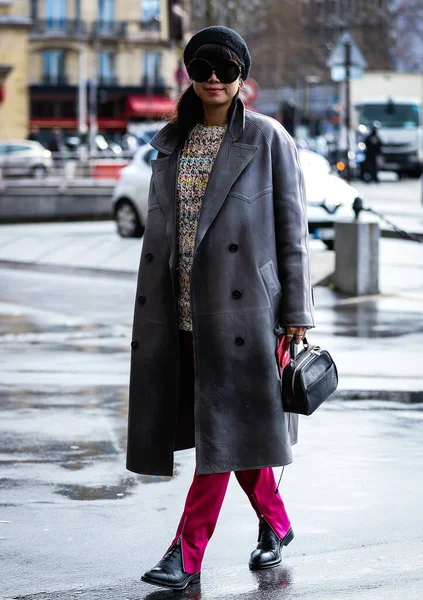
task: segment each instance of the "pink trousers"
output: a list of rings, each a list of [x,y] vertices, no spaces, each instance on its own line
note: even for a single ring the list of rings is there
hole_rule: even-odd
[[[186,499],[185,507],[171,547],[179,539],[181,543],[184,569],[187,573],[195,573],[201,570],[202,560],[208,543],[214,531],[227,488],[230,476],[230,472],[207,475],[195,475]],[[283,538],[291,526],[280,493],[275,493],[276,483],[272,467],[259,469],[239,471],[235,472],[235,476],[248,498],[258,517],[266,520],[278,537]],[[185,354],[186,362],[194,368],[194,361],[192,345],[192,335],[188,332],[180,332],[181,351]]]
[[[226,473],[207,475],[199,475],[195,473],[193,482],[187,496],[184,510],[174,539],[171,546],[180,540],[182,551],[184,570],[188,573],[195,573],[200,571],[203,557],[208,543],[214,531],[230,478],[230,473]],[[275,494],[276,484],[273,469],[269,468],[252,470],[238,471],[234,474],[247,496],[259,519],[263,517],[278,536],[282,539],[290,528],[290,522],[281,497],[279,493]]]

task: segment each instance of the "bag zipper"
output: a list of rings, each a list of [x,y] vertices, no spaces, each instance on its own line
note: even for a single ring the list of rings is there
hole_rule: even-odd
[[[319,356],[321,352],[321,350],[320,346],[315,345],[317,346],[312,346],[310,350],[310,354],[304,357],[296,366],[293,373],[292,378],[292,392],[295,397],[295,378],[299,368],[303,366],[312,360],[313,360],[314,356]]]

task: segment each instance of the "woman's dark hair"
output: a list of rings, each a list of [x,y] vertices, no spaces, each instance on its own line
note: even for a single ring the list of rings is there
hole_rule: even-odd
[[[197,122],[202,122],[204,118],[203,107],[203,103],[199,96],[195,92],[192,83],[181,95],[178,101],[175,113],[171,121],[176,130],[178,139],[182,147],[191,129],[195,126]],[[230,59],[242,64],[242,62],[236,53],[226,46],[217,44],[205,44],[198,49],[194,58],[204,58],[213,64],[215,60]],[[231,113],[238,97],[239,91],[233,98],[229,113]]]

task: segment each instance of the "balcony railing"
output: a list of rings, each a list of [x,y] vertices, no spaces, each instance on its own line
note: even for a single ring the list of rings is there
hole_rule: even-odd
[[[98,85],[101,87],[106,87],[117,86],[118,84],[118,79],[116,75],[100,75],[98,81]]]
[[[31,32],[32,36],[43,36],[52,37],[57,36],[65,38],[68,37],[74,37],[85,36],[87,32],[86,24],[82,20],[59,19],[47,19],[43,20],[37,19],[34,23]]]
[[[123,21],[98,21],[93,23],[93,27],[92,31],[94,36],[104,38],[121,38],[126,37],[127,26],[127,22]]]
[[[41,80],[41,84],[47,86],[64,86],[68,85],[68,78],[65,74],[56,75],[45,73],[44,75],[43,73]]]
[[[156,19],[152,19],[148,21],[141,21],[140,24],[140,30],[143,31],[160,31],[161,25],[160,26],[160,21]]]

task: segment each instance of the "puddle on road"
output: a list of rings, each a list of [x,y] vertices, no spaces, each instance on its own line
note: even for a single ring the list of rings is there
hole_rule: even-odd
[[[74,501],[117,500],[131,496],[139,485],[166,482],[170,477],[131,475],[124,478],[124,452],[126,435],[127,387],[95,386],[87,388],[66,390],[48,387],[43,390],[25,389],[5,386],[0,391],[0,475],[0,488],[13,502],[17,497],[22,498],[29,490],[37,496],[37,502],[53,499],[62,496]],[[179,464],[175,464],[174,474],[179,475]],[[10,468],[16,472],[16,478],[10,476]]]
[[[90,486],[76,485],[60,485],[54,492],[73,500],[85,501],[100,500],[111,500],[122,499],[131,495],[135,489],[141,482],[145,484],[158,483],[169,481],[172,477],[162,476],[137,476],[123,479],[118,485]],[[177,467],[175,471],[175,477],[179,470]]]
[[[355,304],[350,304],[338,305],[334,313],[332,336],[341,336],[365,338],[383,338],[398,337],[423,330],[423,317],[422,313],[416,312],[408,312],[404,313],[393,311],[380,310],[375,301],[368,301]]]
[[[1,314],[0,319],[0,344],[22,344],[25,348],[42,345],[46,350],[53,348],[57,351],[64,352],[71,350],[83,353],[108,354],[129,351],[130,328],[113,325],[92,324],[88,323],[84,324],[48,323],[35,318],[31,315]]]
[[[66,497],[72,500],[84,501],[103,500],[111,500],[122,499],[130,495],[137,485],[137,481],[131,477],[123,480],[117,485],[92,486],[74,485],[60,485],[55,491],[55,493]]]

